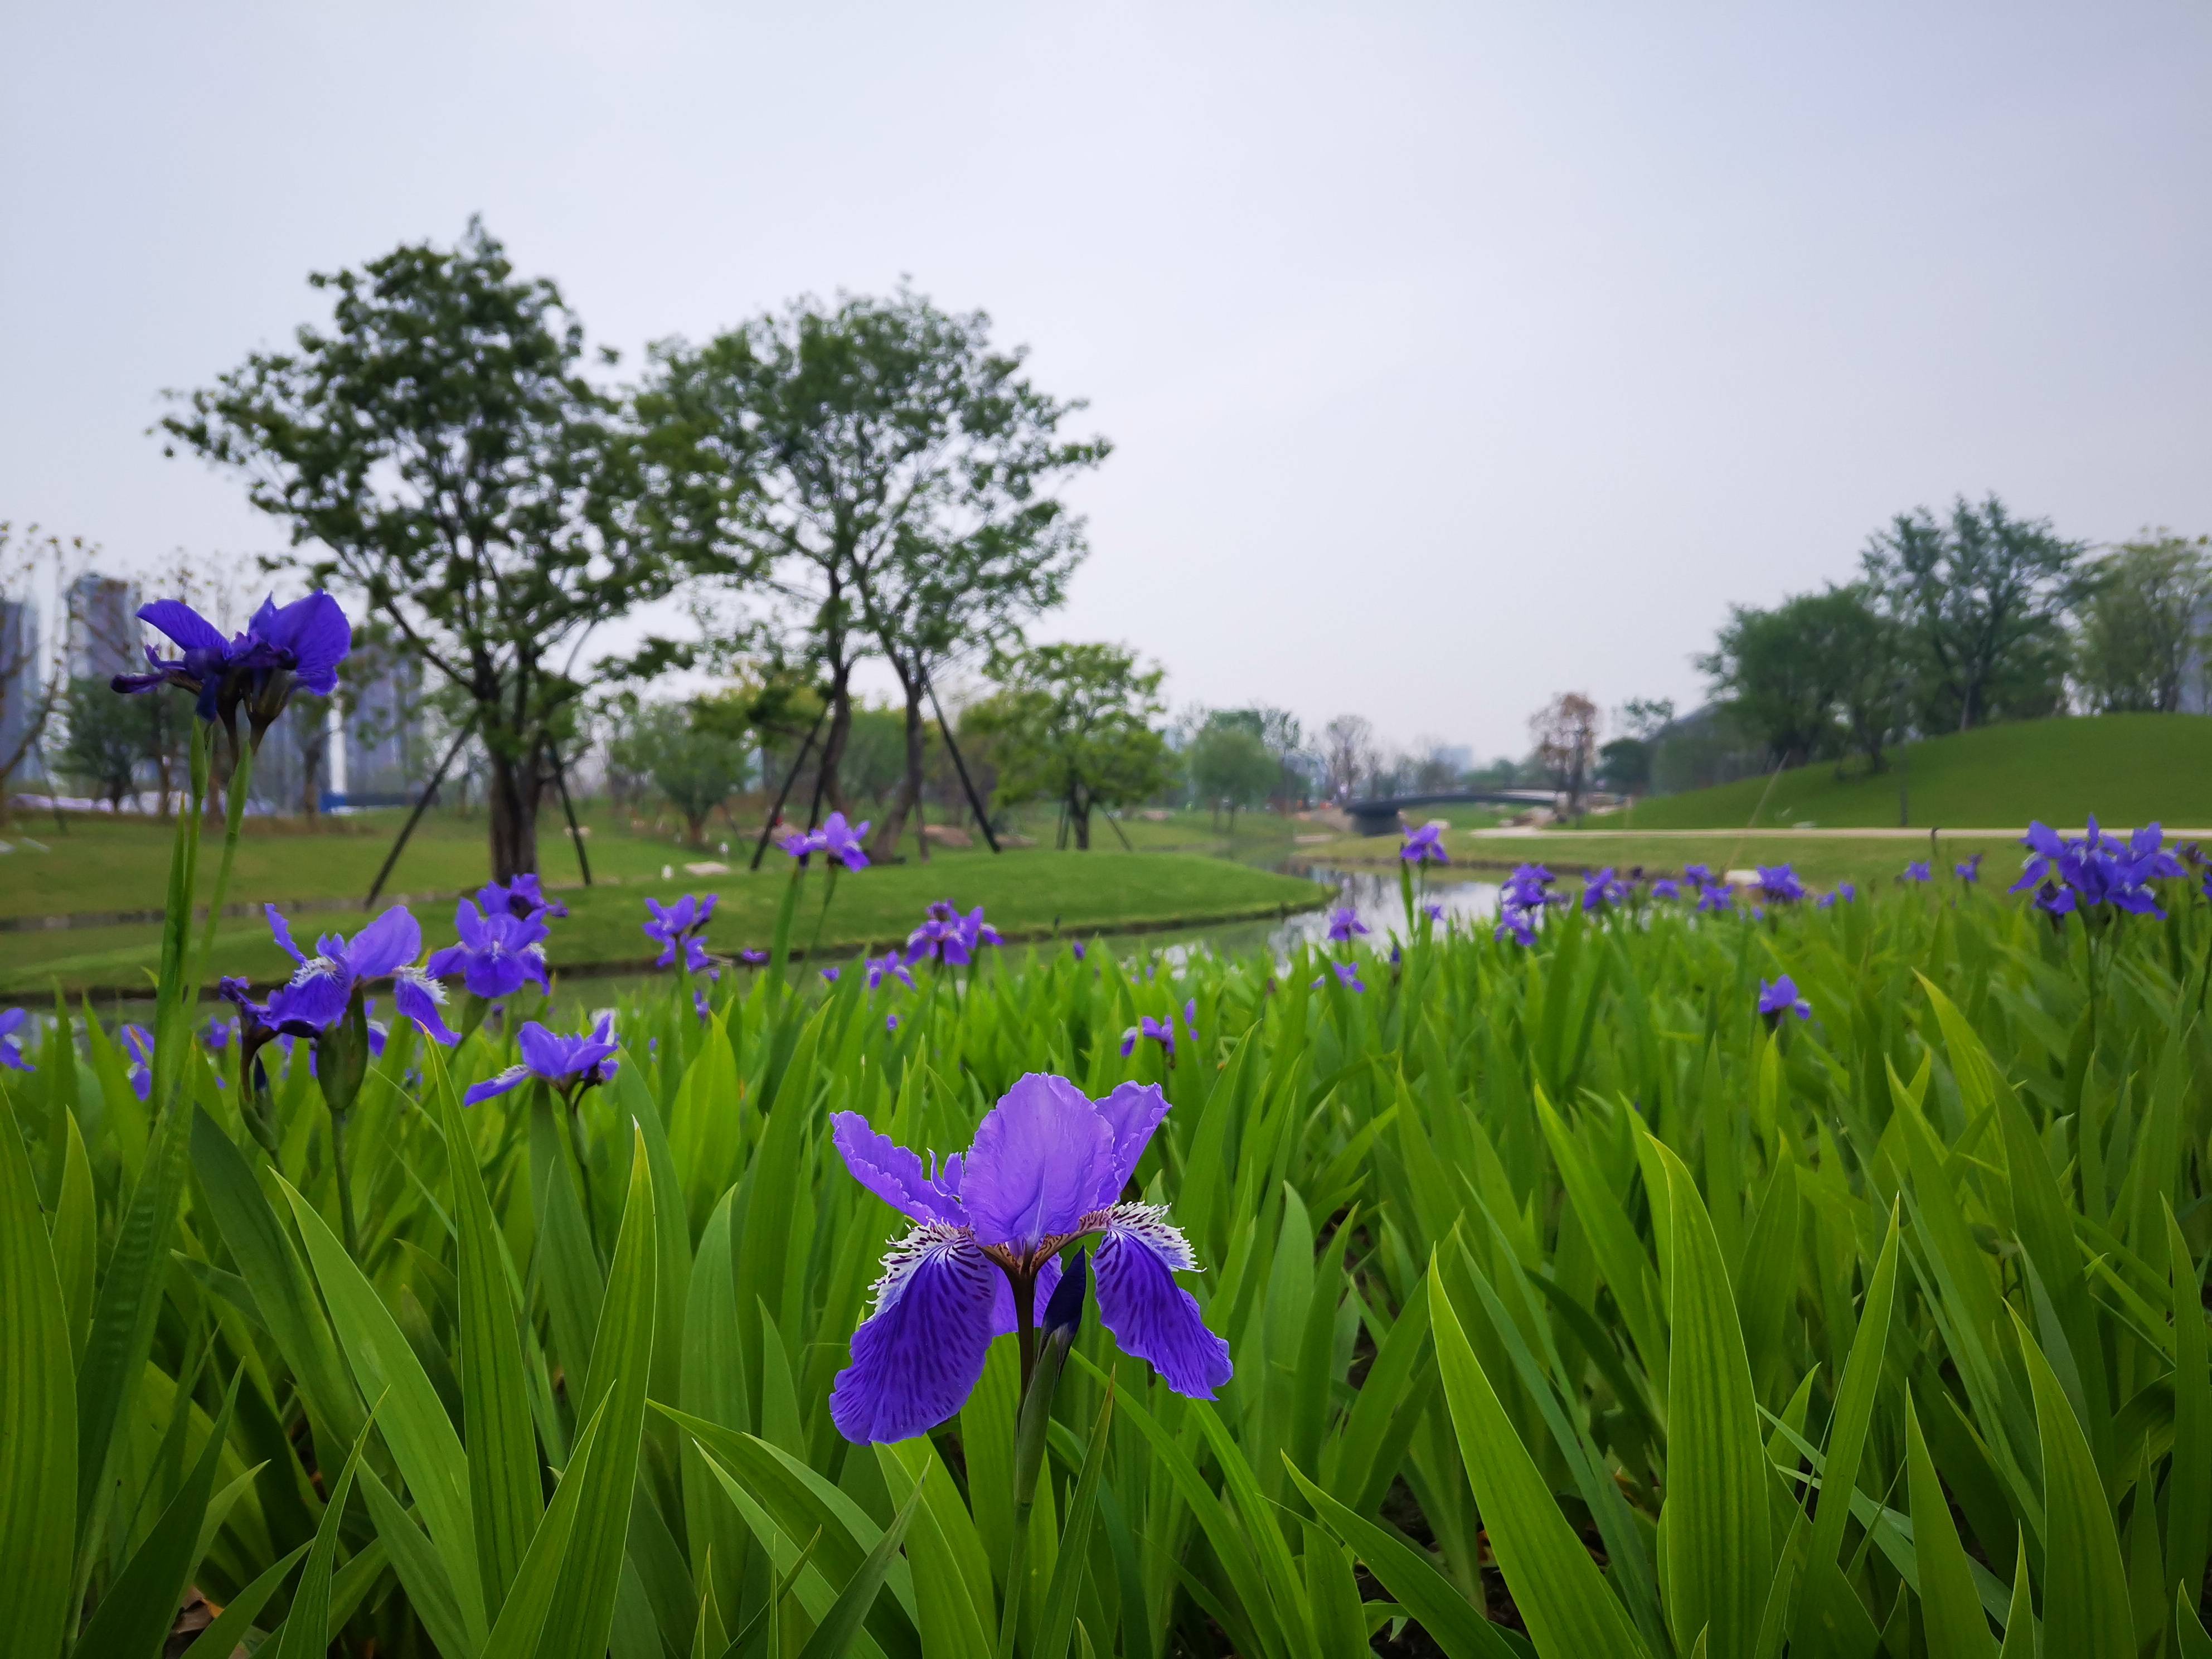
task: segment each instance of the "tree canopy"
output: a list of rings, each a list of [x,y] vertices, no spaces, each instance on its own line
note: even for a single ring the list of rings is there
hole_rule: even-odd
[[[1055,800],[1064,808],[1078,849],[1089,848],[1091,811],[1145,799],[1168,787],[1176,779],[1175,760],[1156,724],[1165,712],[1159,696],[1163,671],[1140,666],[1135,652],[1112,643],[1038,645],[1020,654],[996,657],[988,671],[998,690],[969,711],[966,724],[991,740],[999,771],[997,795],[1005,805],[1035,799]]]
[[[550,280],[517,278],[501,246],[474,221],[455,247],[409,243],[362,265],[308,278],[334,305],[330,326],[302,325],[289,350],[256,352],[161,422],[170,441],[245,478],[252,504],[288,525],[295,556],[310,578],[356,594],[469,702],[489,763],[491,866],[498,880],[537,868],[536,817],[550,749],[573,715],[578,653],[596,626],[665,594],[710,542],[726,501],[650,455],[620,398],[584,374],[585,331]]]
[[[2067,659],[2064,612],[2075,591],[2075,576],[2085,544],[2057,537],[2048,520],[2020,520],[1992,494],[1978,507],[1959,496],[1947,520],[1939,521],[1926,507],[1899,515],[1871,540],[1861,560],[1868,588],[1897,624],[1916,661],[1917,722],[1923,730],[1961,730],[1996,720],[2058,713],[2064,707]]]
[[[808,652],[827,681],[831,713],[819,760],[825,796],[839,810],[848,805],[843,767],[853,730],[852,671],[863,656],[881,653],[901,680],[906,716],[905,787],[885,829],[891,840],[921,792],[922,708],[932,668],[957,653],[981,656],[1011,643],[1024,620],[1056,602],[1085,549],[1082,524],[1052,492],[1066,476],[1102,461],[1110,447],[1103,439],[1063,439],[1060,424],[1084,406],[1042,392],[1024,374],[1024,351],[994,349],[984,313],[951,314],[903,288],[888,298],[843,295],[833,307],[806,299],[696,346],[677,339],[657,344],[637,408],[656,434],[656,451],[689,479],[724,479],[718,568],[745,593],[757,577],[799,610]]]

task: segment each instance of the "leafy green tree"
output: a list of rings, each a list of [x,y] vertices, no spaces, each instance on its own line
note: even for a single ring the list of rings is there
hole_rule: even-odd
[[[846,296],[833,309],[806,299],[696,347],[678,340],[657,344],[638,410],[656,432],[656,450],[687,478],[722,481],[721,569],[744,584],[762,572],[803,614],[811,655],[827,679],[831,713],[819,763],[830,804],[848,807],[843,766],[854,728],[853,671],[859,659],[880,649],[902,682],[906,723],[904,790],[887,830],[890,840],[919,795],[923,774],[922,713],[930,670],[951,655],[1004,647],[1024,617],[1056,602],[1084,548],[1081,525],[1050,492],[1061,478],[1105,458],[1104,440],[1063,440],[1059,426],[1084,405],[1049,397],[1023,375],[1024,352],[994,350],[984,313],[950,314],[903,288],[890,297]]]
[[[2076,637],[2075,672],[2087,702],[2098,712],[2177,712],[2191,690],[2203,696],[2209,630],[2212,630],[2212,538],[2187,539],[2165,532],[2122,544],[2088,568]]]
[[[1217,814],[1225,805],[1232,834],[1237,811],[1264,804],[1281,780],[1282,763],[1254,726],[1235,718],[1241,711],[1226,711],[1210,720],[1193,739],[1187,757],[1192,787],[1198,800]]]
[[[998,772],[997,794],[1003,804],[1046,799],[1060,803],[1067,814],[1078,850],[1088,850],[1091,811],[1146,799],[1171,786],[1176,776],[1175,759],[1156,724],[1165,712],[1159,693],[1164,671],[1140,667],[1134,652],[1108,643],[1039,645],[1017,656],[995,658],[988,671],[998,690],[968,712],[966,724],[992,740]]]
[[[58,769],[115,811],[137,789],[139,768],[147,758],[156,732],[156,722],[174,713],[155,709],[152,705],[180,700],[176,693],[164,690],[138,696],[118,696],[103,678],[79,678],[70,680],[63,707],[66,736],[58,758]]]
[[[2075,574],[2085,544],[2057,537],[2047,520],[2018,520],[1993,494],[1978,507],[1958,497],[1948,522],[1940,522],[1925,508],[1897,516],[1862,555],[1865,580],[1896,622],[1917,661],[1917,721],[1925,730],[1966,729],[1996,720],[2043,716],[2063,708],[2067,660],[2064,614],[2075,589]]]
[[[704,846],[707,820],[742,786],[748,770],[749,750],[744,742],[701,719],[695,705],[667,702],[645,705],[637,721],[653,785],[684,818],[692,846]]]
[[[584,330],[551,281],[517,279],[502,247],[475,221],[455,248],[407,244],[358,268],[310,276],[310,285],[335,297],[331,327],[302,326],[290,350],[255,353],[161,422],[171,441],[243,477],[253,505],[289,525],[297,562],[311,577],[356,592],[467,701],[489,761],[491,871],[500,880],[537,868],[537,822],[549,748],[574,726],[575,659],[594,628],[670,591],[687,558],[709,545],[727,502],[716,486],[657,462],[618,399],[583,374]]]
[[[1854,750],[1864,756],[1872,772],[1886,769],[1885,746],[1908,724],[1914,685],[1901,627],[1881,611],[1864,586],[1850,585],[1790,598],[1771,611],[1735,606],[1712,652],[1697,659],[1738,728],[1765,747],[1771,765],[1789,766]]]

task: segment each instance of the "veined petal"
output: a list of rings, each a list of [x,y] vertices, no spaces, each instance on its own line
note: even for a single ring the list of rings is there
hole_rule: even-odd
[[[275,941],[296,963],[305,965],[307,959],[295,942],[287,921],[273,904],[264,904],[264,915],[270,927]]]
[[[959,1224],[964,1219],[961,1204],[927,1177],[921,1156],[873,1129],[861,1114],[847,1111],[833,1115],[833,1143],[855,1179],[872,1194],[913,1220]]]
[[[506,1068],[490,1078],[471,1086],[465,1094],[462,1103],[465,1106],[472,1106],[484,1100],[507,1093],[529,1079],[530,1073],[526,1066],[517,1066]]]
[[[356,978],[372,981],[388,976],[403,965],[411,964],[422,952],[421,927],[404,905],[393,905],[361,931],[347,948],[347,962]]]
[[[444,999],[444,989],[421,970],[402,968],[393,976],[394,1005],[398,1016],[412,1023],[428,1036],[449,1048],[459,1039],[445,1024],[440,1007]]]
[[[1031,1249],[1049,1236],[1071,1232],[1083,1216],[1095,1207],[1092,1198],[1111,1170],[1113,1136],[1106,1120],[1073,1083],[1050,1074],[1030,1073],[1018,1079],[984,1119],[965,1162],[962,1194],[969,1221],[981,1243]]]
[[[525,1066],[532,1073],[549,1080],[557,1080],[566,1076],[571,1069],[572,1049],[576,1040],[562,1037],[538,1021],[526,1022],[519,1034],[519,1046]]]
[[[1170,1108],[1159,1085],[1122,1083],[1095,1106],[1108,1124],[1112,1138],[1109,1167],[1090,1200],[1091,1207],[1103,1207],[1115,1203],[1134,1171],[1146,1147]]]
[[[316,591],[273,612],[265,621],[256,620],[264,638],[292,652],[296,679],[300,688],[315,696],[327,696],[337,688],[337,665],[350,653],[350,624],[336,600],[326,592]]]
[[[920,1225],[896,1245],[885,1258],[874,1310],[851,1339],[852,1364],[836,1377],[830,1407],[834,1424],[847,1439],[856,1443],[895,1442],[921,1435],[959,1411],[981,1375],[993,1334],[992,1320],[996,1289],[1004,1278],[965,1229],[934,1223]]]
[[[190,605],[178,599],[155,600],[139,608],[137,619],[156,629],[181,648],[223,651],[227,643],[222,633]]]
[[[295,1035],[314,1035],[335,1024],[346,1012],[352,990],[350,980],[329,962],[318,958],[307,963],[289,983],[270,998],[269,1023]]]
[[[1152,1364],[1172,1389],[1188,1397],[1208,1400],[1233,1374],[1228,1343],[1205,1326],[1194,1298],[1175,1281],[1172,1273],[1196,1268],[1187,1241],[1159,1207],[1132,1203],[1115,1206],[1104,1218],[1104,1235],[1094,1258],[1099,1316],[1123,1351]]]

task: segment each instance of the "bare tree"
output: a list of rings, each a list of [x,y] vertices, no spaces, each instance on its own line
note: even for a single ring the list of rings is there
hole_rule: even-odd
[[[79,537],[65,542],[30,525],[18,536],[9,523],[0,520],[0,824],[8,821],[7,784],[30,754],[41,747],[53,715],[67,692],[70,641],[74,622],[73,585],[92,552]],[[38,623],[41,594],[50,594],[57,611],[54,624],[42,630]]]
[[[1371,776],[1379,763],[1380,756],[1372,726],[1364,717],[1352,713],[1336,716],[1323,728],[1322,736],[1325,783],[1330,799],[1340,802],[1351,799],[1363,781]]]
[[[1587,695],[1573,692],[1560,693],[1530,718],[1528,724],[1538,761],[1558,791],[1565,797],[1566,816],[1578,816],[1592,772],[1601,714],[1597,706]]]

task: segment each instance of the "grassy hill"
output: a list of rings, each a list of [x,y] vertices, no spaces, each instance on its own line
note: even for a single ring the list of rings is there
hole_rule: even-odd
[[[1901,777],[1908,789],[1911,826],[2021,827],[2032,820],[2078,826],[2092,812],[2108,823],[2124,827],[2155,819],[2176,827],[2212,827],[2212,717],[2128,714],[2061,719],[1993,726],[1917,743],[1896,752],[1887,772],[1869,775],[1862,760],[1850,760],[1841,780],[1828,762],[1638,804],[1626,824],[1613,817],[1591,821],[1590,829],[1676,830],[1814,825],[1823,829],[1898,826]]]

